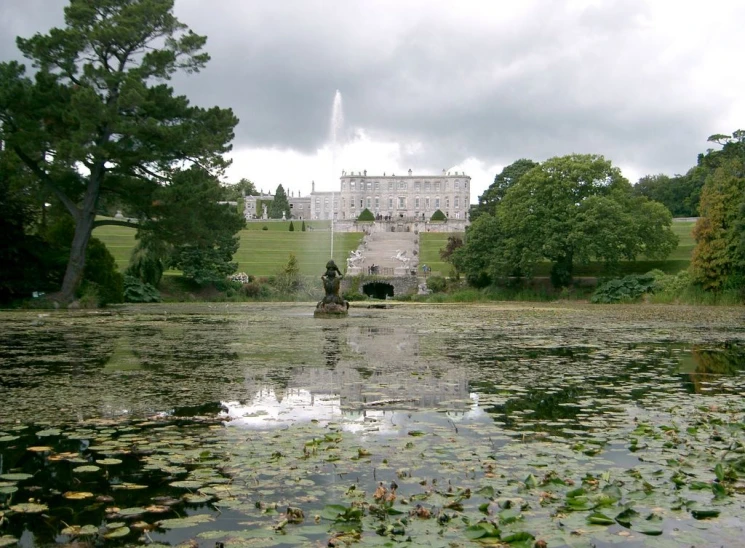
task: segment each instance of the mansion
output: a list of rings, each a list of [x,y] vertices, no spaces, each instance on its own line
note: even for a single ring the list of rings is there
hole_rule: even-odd
[[[296,196],[288,190],[288,199],[291,210],[287,213],[286,218],[309,220],[328,220],[354,222],[366,208],[379,220],[409,222],[414,221],[427,222],[438,209],[450,220],[463,222],[467,221],[470,204],[470,177],[461,172],[444,172],[440,175],[414,175],[410,169],[407,175],[368,175],[366,171],[354,173],[342,172],[339,191],[316,191],[314,182],[310,196]],[[245,215],[247,220],[266,218],[265,207],[261,206],[275,197],[271,195],[245,196]]]

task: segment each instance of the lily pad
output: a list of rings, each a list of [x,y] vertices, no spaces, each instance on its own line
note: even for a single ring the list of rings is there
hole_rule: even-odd
[[[44,512],[48,510],[48,506],[46,504],[36,503],[23,503],[10,506],[10,509],[15,512],[31,514]]]
[[[106,459],[101,459],[96,461],[96,464],[105,465],[103,466],[117,465],[122,463],[123,461],[119,459],[111,458],[104,458]]]
[[[74,536],[90,536],[98,534],[98,527],[91,525],[87,525],[81,526],[77,525],[73,525],[62,529],[61,534],[65,535]]]
[[[114,529],[106,533],[102,536],[106,539],[113,539],[122,538],[128,535],[130,532],[130,528],[125,526]]]
[[[30,474],[24,473],[9,473],[0,475],[0,479],[11,481],[23,481],[34,477]]]
[[[4,548],[6,547],[13,546],[18,543],[18,539],[14,537],[7,535],[3,535],[5,536],[0,536],[0,548]]]
[[[68,491],[63,494],[63,497],[70,500],[82,500],[94,497],[94,494],[90,492],[80,492]]]
[[[100,471],[101,469],[100,467],[93,465],[85,465],[83,466],[77,467],[73,469],[74,474],[75,473],[94,473]]]
[[[171,487],[187,489],[198,489],[205,485],[205,482],[201,481],[189,480],[184,480],[180,481],[176,481],[169,484]]]
[[[165,529],[178,529],[192,527],[197,525],[214,521],[213,517],[207,514],[199,514],[183,518],[178,518],[162,520],[157,522],[156,525]]]

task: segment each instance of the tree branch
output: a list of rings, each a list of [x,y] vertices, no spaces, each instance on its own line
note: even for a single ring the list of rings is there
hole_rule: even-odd
[[[79,209],[75,203],[55,185],[50,176],[31,158],[19,147],[16,145],[12,148],[18,156],[41,181],[45,185],[50,189],[53,193],[63,204],[77,221],[81,214]]]

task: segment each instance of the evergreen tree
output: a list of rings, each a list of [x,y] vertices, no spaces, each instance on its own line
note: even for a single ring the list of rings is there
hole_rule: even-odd
[[[70,303],[83,279],[88,246],[93,228],[105,224],[128,224],[119,220],[95,218],[100,204],[114,203],[125,207],[131,217],[150,219],[155,193],[185,161],[219,174],[227,164],[222,155],[228,151],[237,119],[229,109],[195,107],[165,84],[177,71],[198,72],[210,58],[201,51],[207,39],[192,32],[173,15],[173,0],[71,0],[65,11],[65,27],[27,39],[19,38],[16,44],[36,69],[33,79],[25,76],[25,67],[17,62],[0,63],[0,138],[43,186],[65,207],[75,225],[59,300]]]
[[[282,184],[278,185],[278,186],[273,200],[268,207],[268,217],[272,219],[282,219],[284,213],[288,218],[290,214],[290,207],[288,199]]]
[[[693,234],[697,243],[693,253],[691,267],[693,279],[706,289],[717,290],[724,288],[731,282],[741,283],[745,273],[739,260],[742,236],[739,229],[742,225],[741,211],[745,204],[745,161],[738,158],[731,158],[724,161],[707,179],[702,191],[700,205],[701,216],[694,228]]]
[[[295,231],[294,225],[292,220],[291,219],[289,226],[289,231],[291,232]]]

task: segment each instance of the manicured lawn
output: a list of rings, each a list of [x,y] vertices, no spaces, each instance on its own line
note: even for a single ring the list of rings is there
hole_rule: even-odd
[[[295,253],[302,275],[321,274],[330,253],[329,221],[306,221],[306,232],[300,231],[302,222],[293,222],[295,231],[289,232],[289,221],[248,222],[247,228],[240,233],[240,247],[233,259],[239,263],[238,271],[258,276],[273,275],[287,263],[290,253]],[[680,239],[679,245],[665,261],[641,261],[621,264],[621,273],[646,272],[655,268],[674,273],[687,268],[695,243],[691,234],[694,221],[674,221],[673,229]],[[135,241],[135,229],[113,226],[104,226],[96,229],[93,235],[103,241],[115,258],[120,270],[126,269]],[[420,265],[426,264],[432,268],[432,274],[446,276],[450,274],[452,267],[440,259],[439,251],[445,247],[449,236],[454,235],[463,238],[463,233],[429,233],[420,233]],[[334,259],[343,271],[350,251],[356,249],[362,237],[362,233],[334,233]],[[578,265],[575,274],[579,276],[596,276],[605,274],[601,264]],[[540,265],[536,274],[547,275],[551,265]]]
[[[240,246],[233,260],[239,263],[238,270],[256,276],[266,276],[274,274],[287,264],[290,253],[294,253],[297,259],[301,275],[321,275],[329,258],[331,241],[328,222],[314,221],[306,224],[306,229],[310,225],[314,230],[300,231],[301,222],[294,222],[295,232],[289,232],[289,222],[273,221],[262,223],[249,223],[247,229],[240,232]],[[127,266],[135,241],[135,229],[115,226],[104,226],[96,229],[93,235],[103,241],[114,257],[120,270],[124,270]],[[343,271],[350,251],[357,248],[362,237],[362,233],[334,233],[334,259]],[[267,230],[262,230],[263,226],[267,226]]]

